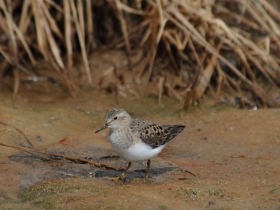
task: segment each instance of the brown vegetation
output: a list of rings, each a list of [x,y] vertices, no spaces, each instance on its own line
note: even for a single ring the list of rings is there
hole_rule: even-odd
[[[14,80],[14,94],[16,95],[20,87],[20,74],[32,76],[39,76],[37,72],[28,67],[30,62],[35,68],[41,59],[46,59],[61,77],[68,88],[69,92],[73,95],[83,86],[100,88],[105,77],[114,77],[113,91],[127,91],[138,97],[144,97],[149,94],[156,94],[160,98],[164,95],[177,99],[185,110],[200,99],[206,92],[217,102],[222,102],[244,108],[257,107],[270,107],[279,106],[279,101],[275,95],[266,93],[267,86],[279,87],[280,83],[279,55],[280,43],[280,13],[265,0],[202,1],[150,0],[145,1],[111,0],[104,1],[78,0],[62,0],[58,1],[48,0],[2,0],[0,4],[0,51],[2,58],[0,73],[0,82],[4,81],[5,75],[12,73]],[[127,66],[119,68],[114,64],[111,70],[93,73],[90,67],[88,54],[98,55],[113,49],[124,49],[127,57]],[[81,53],[83,68],[74,68],[74,53]],[[131,81],[135,84],[132,88]]]

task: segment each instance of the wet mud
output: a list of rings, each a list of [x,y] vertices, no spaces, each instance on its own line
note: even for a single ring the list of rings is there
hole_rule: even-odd
[[[112,99],[112,95],[92,90],[89,95],[84,94],[77,98],[61,97],[64,93],[56,90],[47,104],[44,94],[34,95],[29,92],[21,92],[15,100],[6,93],[1,93],[0,108],[0,115],[1,121],[18,128],[26,134],[36,149],[46,152],[96,161],[117,167],[126,168],[127,162],[117,156],[107,140],[108,130],[95,134],[95,130],[104,123],[106,113],[113,107],[123,107],[135,117],[145,118],[163,124],[187,124],[186,129],[176,138],[172,140],[158,157],[152,159],[149,179],[145,179],[146,162],[133,163],[127,174],[126,179],[115,182],[108,179],[120,175],[123,171],[117,171],[101,169],[88,164],[75,163],[65,160],[47,160],[38,156],[6,147],[0,147],[0,209],[136,209],[280,209],[280,128],[279,124],[280,116],[280,109],[252,110],[243,110],[227,107],[210,107],[202,104],[202,108],[194,108],[188,112],[179,114],[175,113],[177,103],[169,99],[162,99],[162,106],[157,105],[157,99],[148,98],[143,102],[138,99],[123,100],[119,103]],[[19,132],[12,127],[0,125],[0,142],[13,145],[28,147],[27,142]]]

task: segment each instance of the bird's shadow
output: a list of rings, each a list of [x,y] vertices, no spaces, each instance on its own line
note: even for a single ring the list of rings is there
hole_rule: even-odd
[[[168,172],[172,171],[178,167],[163,167],[161,168],[156,168],[150,169],[149,176],[151,178],[159,176]],[[97,171],[95,175],[96,178],[101,178],[105,177],[108,178],[112,178],[120,176],[122,172],[120,171]],[[146,173],[146,169],[136,169],[138,170],[128,171],[126,174],[126,178],[130,179],[137,178],[145,178]]]

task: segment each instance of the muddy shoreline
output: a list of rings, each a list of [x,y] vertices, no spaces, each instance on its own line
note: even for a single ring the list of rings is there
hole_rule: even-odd
[[[66,161],[46,161],[32,155],[9,148],[1,147],[0,159],[0,209],[128,209],[132,208],[139,209],[280,209],[280,183],[279,178],[280,166],[280,144],[279,109],[243,110],[227,107],[211,107],[202,105],[201,109],[194,109],[187,113],[173,114],[177,104],[168,99],[164,99],[161,107],[157,103],[157,99],[149,98],[141,104],[139,99],[131,100],[124,100],[118,104],[110,99],[110,95],[94,91],[90,94],[84,95],[79,98],[69,98],[61,99],[58,93],[53,95],[50,102],[46,103],[44,94],[35,98],[31,94],[21,95],[15,100],[8,95],[2,94],[0,102],[0,116],[2,121],[21,129],[29,138],[37,149],[45,151],[104,162],[117,167],[125,167],[127,162],[118,158],[101,158],[105,156],[116,155],[107,140],[108,130],[95,134],[94,130],[104,123],[104,118],[107,111],[114,107],[123,107],[135,117],[145,118],[163,124],[171,124],[180,123],[188,125],[178,137],[171,141],[159,156],[152,160],[151,176],[148,180],[144,179],[146,167],[145,163],[134,163],[128,173],[125,181],[113,182],[106,177],[114,177],[122,172],[102,170],[87,164],[77,164]],[[24,139],[14,128],[0,125],[0,141],[11,144],[26,146]],[[62,143],[58,141],[64,138],[69,138]],[[194,173],[197,177],[191,176],[187,171]]]

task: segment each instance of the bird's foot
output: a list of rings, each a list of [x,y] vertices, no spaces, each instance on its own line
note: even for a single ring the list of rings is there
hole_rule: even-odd
[[[126,179],[125,178],[125,174],[124,173],[120,175],[120,176],[112,178],[106,178],[112,181],[117,181]]]

